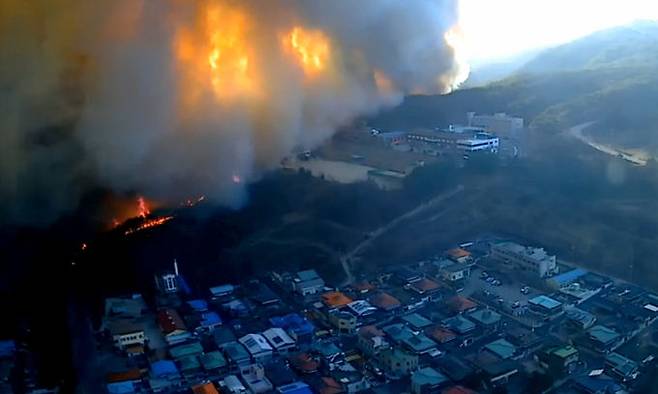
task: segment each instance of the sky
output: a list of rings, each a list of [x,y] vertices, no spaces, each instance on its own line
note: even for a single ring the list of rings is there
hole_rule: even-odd
[[[510,57],[528,50],[561,44],[586,35],[595,31],[632,22],[636,20],[658,20],[658,0],[460,0],[460,16],[465,42],[465,54],[472,65],[476,65]]]

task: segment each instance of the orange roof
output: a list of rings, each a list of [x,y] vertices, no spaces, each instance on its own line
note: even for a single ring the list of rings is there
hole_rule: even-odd
[[[461,312],[475,308],[477,304],[471,300],[462,296],[454,296],[448,300],[448,304],[454,311]]]
[[[209,382],[208,383],[202,384],[197,385],[192,387],[194,394],[219,394],[218,390],[216,388],[213,383]]]
[[[426,278],[424,278],[412,284],[412,288],[421,293],[425,293],[426,292],[435,290],[439,288],[440,286],[438,283]]]
[[[333,292],[330,292],[322,294],[322,298],[324,303],[328,306],[335,307],[344,306],[352,302],[352,299],[348,297],[341,292],[337,291]]]
[[[385,292],[381,292],[374,295],[369,300],[371,304],[382,309],[387,310],[393,309],[398,307],[402,304],[398,299]]]
[[[141,371],[137,368],[119,372],[108,373],[106,376],[106,380],[108,383],[112,383],[128,381],[139,380],[141,379]]]
[[[461,248],[455,248],[448,250],[447,254],[451,257],[456,258],[468,257],[472,254],[471,253]]]

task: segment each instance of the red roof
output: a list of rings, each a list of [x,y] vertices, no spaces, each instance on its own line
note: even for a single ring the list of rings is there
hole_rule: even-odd
[[[344,306],[352,302],[352,299],[347,296],[341,292],[336,291],[334,292],[330,292],[322,294],[323,301],[327,306],[334,307]]]
[[[161,329],[165,334],[169,334],[176,331],[185,331],[186,327],[182,319],[176,310],[172,309],[163,309],[158,312],[158,322]]]
[[[371,304],[381,309],[388,310],[394,309],[401,306],[401,302],[396,298],[385,292],[381,292],[374,295],[369,300]]]
[[[422,293],[431,292],[435,290],[439,289],[440,285],[436,282],[426,278],[425,278],[413,283],[412,286],[413,289],[422,294]]]
[[[373,325],[367,325],[362,327],[361,327],[358,332],[360,336],[368,339],[379,336],[384,336],[384,332]]]
[[[141,380],[141,371],[137,368],[136,368],[125,371],[109,373],[106,376],[106,381],[109,383],[114,383],[128,381]]]
[[[477,394],[477,392],[475,391],[459,385],[455,386],[454,386],[444,389],[441,394]]]
[[[208,383],[202,384],[197,385],[192,387],[194,394],[219,394],[218,390],[216,388],[213,383],[209,382]]]
[[[300,353],[291,358],[291,363],[295,368],[304,373],[313,373],[317,370],[319,366],[319,362],[306,353]]]
[[[322,386],[320,390],[320,394],[337,394],[346,392],[343,389],[341,384],[337,382],[334,378],[330,377],[322,377]]]
[[[429,335],[440,343],[445,343],[450,341],[456,338],[456,334],[450,330],[446,328],[440,327],[436,327],[429,331]]]
[[[461,248],[456,248],[448,250],[447,254],[451,257],[457,259],[471,256],[471,253]]]
[[[474,308],[478,305],[470,299],[458,295],[453,297],[448,300],[448,304],[453,310],[457,312],[461,312],[469,310]]]

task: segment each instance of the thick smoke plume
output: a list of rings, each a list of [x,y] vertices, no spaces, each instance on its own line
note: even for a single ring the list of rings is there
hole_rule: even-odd
[[[464,68],[456,57],[454,40],[457,29],[457,0],[234,0],[122,0],[100,1],[66,0],[3,0],[0,5],[0,199],[4,216],[21,221],[47,221],[76,206],[81,195],[91,187],[104,187],[120,192],[136,191],[153,198],[174,201],[202,194],[222,204],[237,206],[244,200],[243,185],[296,149],[311,149],[356,117],[399,102],[405,93],[446,93],[464,78]]]

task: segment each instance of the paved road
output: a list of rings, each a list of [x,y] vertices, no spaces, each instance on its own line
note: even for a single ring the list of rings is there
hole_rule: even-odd
[[[456,195],[464,190],[464,185],[458,185],[457,187],[445,193],[440,194],[425,202],[419,205],[413,209],[395,218],[385,225],[380,227],[369,233],[369,237],[357,245],[351,250],[340,257],[341,263],[346,275],[346,280],[342,286],[354,282],[354,277],[351,270],[350,264],[358,255],[361,252],[370,246],[372,242],[398,225],[402,222],[415,216]]]

